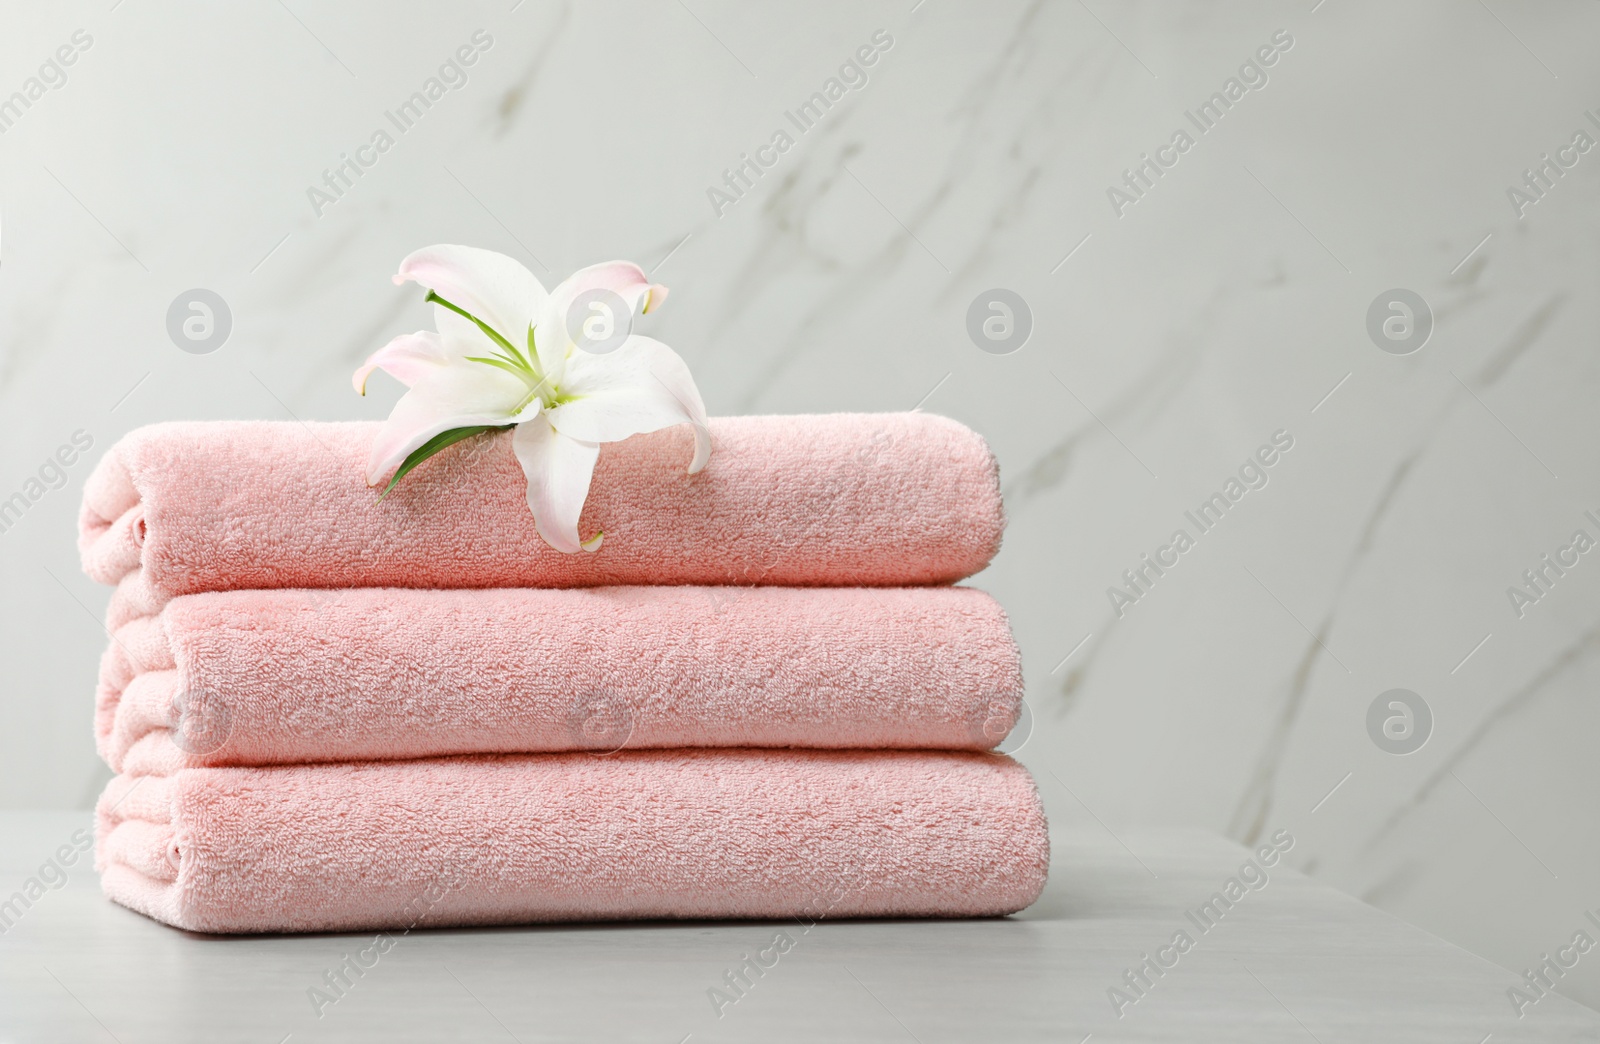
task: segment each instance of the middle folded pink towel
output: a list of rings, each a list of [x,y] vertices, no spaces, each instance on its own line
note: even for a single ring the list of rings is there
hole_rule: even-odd
[[[1002,608],[989,595],[971,588],[781,588],[611,587],[571,590],[433,590],[387,589],[236,591],[190,595],[171,600],[157,617],[136,617],[118,627],[101,665],[96,724],[100,753],[116,772],[168,775],[183,768],[411,758],[458,754],[682,747],[936,748],[982,750],[998,744],[1016,723],[1023,692],[1019,655]]]

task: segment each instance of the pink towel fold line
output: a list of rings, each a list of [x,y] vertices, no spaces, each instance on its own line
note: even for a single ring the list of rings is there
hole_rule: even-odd
[[[1027,907],[1041,893],[1048,867],[1048,835],[1037,791],[1025,768],[1004,756],[984,753],[707,750],[477,757],[318,766],[184,769],[168,777],[115,777],[99,800],[95,859],[108,897],[177,928],[219,933],[324,931],[644,918],[749,918],[1002,915]]]
[[[1017,720],[1023,692],[1020,657],[1001,606],[987,594],[971,588],[782,588],[610,587],[566,590],[512,589],[442,591],[399,589],[236,591],[181,596],[156,616],[134,619],[116,630],[101,665],[95,722],[100,753],[118,773],[165,774],[187,767],[410,758],[449,754],[685,747],[934,748],[986,750],[1002,740]]]
[[[586,538],[603,529],[604,543],[596,553],[558,554],[537,537],[525,499],[526,483],[505,431],[458,443],[417,468],[381,502],[363,478],[376,423],[183,422],[139,428],[112,446],[86,482],[78,536],[83,568],[96,581],[116,585],[133,613],[154,611],[169,597],[206,591],[257,588],[411,587],[416,588],[569,587],[628,584],[903,586],[954,582],[984,568],[998,549],[1003,523],[997,467],[984,439],[954,420],[920,413],[716,418],[710,422],[715,452],[704,472],[687,475],[693,436],[685,425],[605,445],[600,454],[579,530]]]

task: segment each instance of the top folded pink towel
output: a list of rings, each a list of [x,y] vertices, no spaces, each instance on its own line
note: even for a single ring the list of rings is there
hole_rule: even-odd
[[[480,436],[447,449],[409,474],[382,503],[363,478],[376,423],[182,422],[140,428],[113,445],[86,483],[78,539],[84,570],[99,582],[122,585],[124,598],[152,609],[174,595],[245,588],[392,586],[425,588],[564,587],[629,584],[901,586],[953,582],[984,568],[998,549],[1003,523],[996,462],[982,438],[955,420],[919,413],[716,418],[710,422],[714,450],[706,470],[688,476],[693,436],[685,425],[603,447],[580,525],[583,533],[606,532],[596,553],[561,554],[540,540],[525,500],[526,480],[512,453],[510,432]]]

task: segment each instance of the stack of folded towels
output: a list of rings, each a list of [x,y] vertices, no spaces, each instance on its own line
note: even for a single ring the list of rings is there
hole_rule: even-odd
[[[116,773],[98,804],[97,865],[111,899],[176,927],[209,932],[307,931],[654,917],[978,916],[1016,912],[1038,897],[1049,864],[1046,826],[1034,782],[1022,766],[993,750],[1016,722],[1023,693],[1019,657],[1002,609],[984,592],[950,585],[984,567],[998,548],[1003,522],[995,461],[981,438],[953,420],[916,414],[716,418],[710,466],[687,476],[693,436],[687,426],[634,437],[602,449],[584,511],[582,531],[606,533],[597,553],[557,554],[537,536],[508,432],[479,436],[436,455],[380,500],[363,478],[376,423],[175,423],[142,428],[121,440],[98,465],[86,487],[79,542],[86,573],[114,587],[95,718],[99,751]]]

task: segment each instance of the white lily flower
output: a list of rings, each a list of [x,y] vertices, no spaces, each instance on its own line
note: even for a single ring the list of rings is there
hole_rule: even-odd
[[[392,473],[390,488],[422,460],[454,442],[489,429],[514,426],[513,449],[528,479],[527,498],[539,535],[559,552],[597,551],[603,533],[581,540],[577,527],[601,445],[685,422],[694,425],[696,444],[689,474],[703,470],[712,451],[705,407],[687,365],[672,349],[651,338],[629,334],[592,351],[579,347],[569,330],[569,312],[595,290],[634,313],[650,312],[667,298],[666,287],[650,283],[637,264],[612,262],[579,270],[548,294],[536,277],[512,257],[477,248],[440,244],[413,252],[402,263],[394,282],[414,281],[426,288],[435,307],[436,330],[401,335],[373,354],[352,378],[361,395],[373,369],[382,369],[411,389],[397,403],[373,445],[366,481],[375,486]]]

